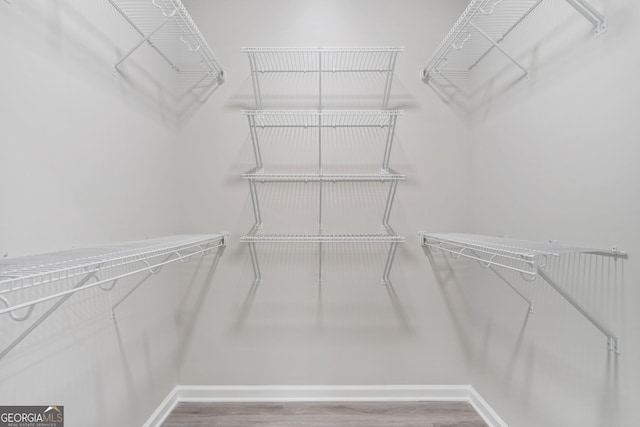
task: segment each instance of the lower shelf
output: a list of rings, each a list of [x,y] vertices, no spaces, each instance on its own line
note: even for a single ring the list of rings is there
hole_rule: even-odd
[[[74,294],[89,289],[97,287],[104,291],[111,291],[121,279],[144,273],[140,281],[113,305],[111,315],[115,315],[114,310],[140,286],[150,275],[159,273],[164,266],[176,262],[186,263],[196,255],[205,256],[226,245],[226,234],[217,234],[175,235],[159,238],[42,254],[0,260],[0,315],[7,314],[13,320],[22,322],[30,318],[36,306],[48,302],[54,302],[50,307],[27,327],[25,331],[0,353],[0,360]]]
[[[398,243],[404,243],[406,237],[392,234],[376,233],[378,234],[251,234],[241,237],[241,241],[248,244],[250,250],[252,265],[254,271],[255,279],[254,284],[262,284],[262,278],[256,248],[256,243],[317,243],[320,245],[319,252],[319,264],[318,283],[322,284],[322,243],[388,243],[390,246],[382,277],[382,284],[386,285],[390,285],[389,275],[395,256]]]
[[[317,243],[383,243],[404,242],[405,238],[403,236],[384,234],[269,234],[267,235],[247,235],[242,237],[241,241],[249,243]]]

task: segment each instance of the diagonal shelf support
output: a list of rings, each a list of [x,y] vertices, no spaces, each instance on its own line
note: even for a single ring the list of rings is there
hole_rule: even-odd
[[[159,31],[166,24],[170,21],[177,12],[177,10],[172,11],[155,29],[145,36],[133,47],[118,60],[114,65],[114,74],[119,70],[119,66],[132,54],[146,42],[149,42],[151,37]],[[175,68],[175,65],[171,65]]]
[[[585,308],[566,292],[562,288],[558,283],[554,280],[540,267],[537,268],[538,275],[542,278],[557,292],[568,302],[593,325],[607,337],[607,345],[610,350],[619,353],[619,341],[615,334],[608,329]]]
[[[505,56],[519,68],[523,71],[525,76],[528,77],[529,73],[527,69],[514,58],[495,40],[479,27],[474,22],[470,21],[469,24],[471,26]]]
[[[588,20],[594,27],[594,34],[596,37],[601,35],[607,31],[607,22],[605,16],[595,9],[591,4],[584,0],[566,0],[571,6]]]

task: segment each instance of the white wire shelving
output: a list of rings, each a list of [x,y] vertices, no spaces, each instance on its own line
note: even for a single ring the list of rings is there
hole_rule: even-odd
[[[404,112],[400,110],[243,110],[242,113],[247,116],[250,129],[253,150],[256,163],[256,171],[264,171],[261,151],[260,136],[262,129],[317,129],[319,156],[321,156],[322,150],[323,131],[339,128],[358,129],[381,129],[386,132],[381,169],[384,173],[388,173],[390,157],[394,139],[397,119]]]
[[[396,61],[397,54],[404,51],[404,47],[246,47],[241,50],[248,55],[255,99],[257,109],[262,109],[262,97],[260,85],[260,76],[265,74],[318,73],[318,86],[319,108],[322,108],[322,87],[323,75],[339,73],[380,73],[386,76],[382,98],[382,108],[386,109],[388,104]]]
[[[33,323],[29,327],[25,332],[0,353],[0,360],[48,317],[70,298],[73,294],[97,287],[104,291],[112,290],[121,279],[141,273],[156,274],[166,265],[177,261],[186,263],[195,255],[209,255],[214,249],[226,246],[226,234],[203,234],[201,235],[177,235],[159,238],[86,248],[0,260],[0,304],[5,307],[0,308],[0,314],[6,314],[16,321],[24,321],[30,318],[36,306],[49,301],[56,301],[53,305]],[[112,312],[143,283],[144,278],[113,306]]]
[[[119,72],[124,61],[139,48],[146,43],[153,49],[177,72],[180,85],[186,92],[194,88],[224,82],[224,71],[220,61],[211,48],[180,0],[107,0],[114,7],[140,36],[139,42],[119,58],[114,65],[114,74]]]
[[[255,277],[254,285],[263,283],[255,244],[272,243],[310,243],[319,245],[319,283],[322,283],[323,244],[341,243],[390,244],[381,283],[390,285],[389,274],[395,256],[397,245],[405,241],[404,237],[395,234],[389,224],[389,217],[394,201],[398,182],[405,179],[404,175],[392,173],[389,165],[397,118],[403,111],[387,109],[397,55],[405,49],[401,47],[355,47],[335,48],[295,47],[267,48],[241,48],[249,57],[254,95],[257,109],[241,111],[247,116],[256,165],[255,171],[241,175],[249,183],[255,223],[250,233],[242,237],[241,241],[248,244]],[[332,183],[356,183],[371,182],[389,183],[389,189],[384,210],[380,232],[373,234],[330,234],[323,229],[323,187]],[[313,183],[318,189],[318,221],[316,234],[267,234],[262,232],[263,224],[257,188],[257,184],[288,183]],[[375,128],[386,132],[382,165],[379,174],[323,174],[323,136],[332,128],[368,129]],[[272,129],[314,129],[318,147],[309,147],[317,150],[316,174],[292,174],[265,173],[261,152],[261,131]],[[336,73],[381,73],[384,77],[384,88],[382,96],[382,110],[323,110],[323,76]],[[318,108],[314,110],[266,110],[262,108],[260,76],[270,73],[274,74],[293,75],[300,73],[316,73],[318,80]],[[345,133],[338,136],[345,139]],[[349,140],[339,141],[348,144]]]
[[[588,254],[627,259],[628,255],[624,252],[614,249],[610,250],[564,245],[552,242],[547,243],[471,234],[453,233],[449,234],[420,232],[421,244],[432,253],[440,252],[444,254],[448,254],[455,258],[461,257],[477,261],[482,267],[490,269],[504,281],[528,303],[531,311],[532,306],[531,302],[497,270],[502,269],[518,272],[525,281],[533,281],[539,276],[546,282],[607,337],[607,346],[614,351],[619,352],[619,341],[615,334],[605,326],[584,307],[563,289],[548,273],[545,269],[551,259],[566,254]]]
[[[524,76],[528,77],[528,69],[506,50],[500,43],[545,0],[472,0],[446,36],[439,45],[422,71],[422,80],[429,85],[446,100],[443,88],[451,88],[458,92],[467,80],[469,74],[488,53],[495,49],[501,53],[523,72]],[[585,0],[567,0],[567,2],[594,25],[595,35],[600,35],[607,30],[606,18]]]
[[[334,234],[330,233],[322,234],[261,234],[253,233],[241,237],[241,241],[248,244],[250,249],[251,259],[255,277],[254,284],[262,284],[262,277],[257,254],[256,243],[314,243],[319,244],[318,281],[322,284],[322,244],[333,243],[390,244],[382,276],[382,285],[390,285],[389,275],[396,253],[398,244],[405,242],[405,237],[393,234],[392,235],[389,229],[387,233],[371,234]]]

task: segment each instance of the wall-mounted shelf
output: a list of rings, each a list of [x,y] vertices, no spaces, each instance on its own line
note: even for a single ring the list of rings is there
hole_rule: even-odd
[[[0,354],[2,358],[75,293],[96,287],[106,291],[113,289],[119,280],[146,271],[149,275],[158,273],[164,265],[178,261],[187,262],[196,254],[208,255],[216,248],[225,246],[226,234],[208,234],[206,235],[180,235],[87,248],[0,260],[0,309],[0,314],[8,314],[13,320],[24,321],[30,318],[36,305],[55,300],[55,304],[43,314],[19,337]],[[114,305],[114,309],[135,290],[136,286]]]
[[[472,0],[446,36],[439,45],[422,71],[422,80],[429,85],[442,96],[446,98],[443,88],[451,88],[455,91],[460,91],[460,87],[468,78],[469,72],[490,52],[495,49],[503,54],[527,76],[529,71],[500,44],[529,14],[541,4],[543,0]],[[566,1],[593,24],[595,34],[599,35],[606,31],[607,26],[605,18],[585,0],[568,0]]]
[[[253,87],[257,110],[245,110],[249,125],[256,166],[254,173],[243,174],[242,178],[249,182],[255,221],[252,232],[240,239],[249,246],[256,285],[262,282],[256,247],[256,243],[314,243],[319,245],[319,283],[322,283],[322,263],[323,243],[386,243],[390,245],[381,283],[389,285],[389,274],[398,243],[404,242],[404,237],[395,235],[389,224],[389,217],[395,197],[398,182],[405,179],[404,175],[391,173],[389,162],[397,118],[403,112],[395,110],[386,110],[391,89],[397,54],[403,51],[403,47],[325,48],[284,47],[280,48],[243,48],[249,59]],[[323,188],[328,183],[352,183],[371,182],[389,183],[389,190],[382,219],[381,233],[373,234],[327,234],[323,228]],[[286,183],[313,183],[318,189],[318,209],[317,234],[262,234],[263,225],[257,187],[257,183]],[[380,174],[323,174],[323,136],[333,128],[370,128],[382,129],[385,134],[385,144]],[[261,153],[261,131],[272,128],[278,129],[295,128],[309,128],[317,132],[310,137],[317,138],[317,147],[309,147],[317,150],[316,174],[281,174],[265,173]],[[384,88],[382,96],[382,110],[323,110],[323,77],[335,73],[381,73],[384,77]],[[263,110],[260,77],[265,74],[282,74],[286,77],[302,73],[316,73],[318,81],[318,110]],[[344,139],[344,133],[337,137]],[[349,144],[349,140],[339,142]]]
[[[397,117],[404,113],[399,110],[258,110],[245,110],[241,112],[246,115],[248,119],[257,171],[263,171],[263,164],[261,152],[260,136],[261,130],[275,128],[292,128],[317,129],[320,154],[322,141],[323,131],[338,128],[361,129],[373,128],[386,130],[385,142],[381,170],[387,174],[389,170],[390,155],[394,139]]]
[[[544,269],[551,258],[566,254],[581,253],[627,259],[628,255],[624,252],[613,250],[606,250],[530,241],[470,234],[441,234],[420,232],[421,244],[433,253],[439,251],[445,254],[449,254],[454,258],[463,257],[477,261],[482,267],[491,269],[496,274],[529,303],[531,309],[531,303],[514,286],[499,273],[497,269],[506,269],[520,273],[523,279],[533,282],[538,276],[544,280],[607,337],[607,346],[614,351],[619,352],[619,344],[617,336],[592,315],[559,285]]]
[[[339,175],[317,174],[243,174],[242,178],[249,181],[255,221],[254,229],[259,230],[263,228],[263,224],[259,200],[256,183],[280,183],[284,182],[299,183],[320,183],[318,212],[319,224],[319,229],[322,229],[322,201],[323,197],[322,188],[322,183],[372,182],[386,183],[390,183],[389,190],[382,219],[382,230],[390,230],[389,219],[394,201],[398,182],[405,179],[405,175],[397,174],[357,175]]]
[[[187,91],[200,85],[211,84],[215,82],[222,83],[224,79],[224,73],[222,65],[180,0],[108,0],[112,5],[141,37],[138,43],[120,57],[114,65],[114,73],[120,72],[120,67],[127,58],[145,43],[155,50],[178,74],[181,86]]]
[[[398,244],[405,241],[404,237],[389,233],[369,234],[254,234],[245,235],[241,239],[242,242],[248,243],[250,250],[252,265],[255,277],[254,284],[262,284],[262,277],[257,254],[256,243],[315,243],[320,244],[319,251],[319,262],[318,273],[319,283],[322,283],[322,243],[347,243],[382,244],[386,243],[390,244],[382,277],[382,285],[390,285],[389,275],[395,256]]]
[[[395,66],[397,54],[404,51],[404,47],[247,47],[242,49],[248,56],[250,64],[252,81],[257,109],[262,109],[262,97],[260,85],[260,76],[265,74],[318,73],[318,90],[319,104],[318,108],[322,109],[322,85],[323,75],[330,73],[382,73],[385,77],[385,83],[382,98],[382,109],[387,108]]]
[[[255,174],[243,174],[242,178],[250,181],[263,182],[334,182],[385,182],[402,180],[406,179],[405,175],[397,174],[373,174],[369,175],[349,174],[271,174],[257,173]]]

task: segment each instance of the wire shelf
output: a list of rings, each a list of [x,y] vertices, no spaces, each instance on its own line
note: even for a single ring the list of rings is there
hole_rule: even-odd
[[[260,73],[282,73],[289,72],[293,73],[320,72],[384,72],[393,71],[396,54],[404,51],[404,47],[245,47],[240,50],[250,55],[253,62],[253,68]]]
[[[357,128],[361,127],[374,128],[386,128],[393,125],[393,118],[405,114],[400,110],[243,110],[242,114],[252,118],[251,126],[259,128],[307,128],[311,127],[336,128]]]
[[[257,182],[299,182],[303,183],[310,182],[383,182],[397,181],[406,179],[405,175],[399,174],[390,174],[354,175],[310,174],[271,174],[257,173],[255,174],[243,174],[242,178],[246,180]]]
[[[165,61],[178,73],[179,81],[183,87],[187,87],[205,83],[215,80],[221,83],[225,77],[222,65],[180,0],[108,0],[113,6],[142,38],[140,42],[121,58],[114,66],[116,72],[125,59],[145,42],[158,52]]]
[[[92,287],[102,283],[107,283],[116,279],[110,277],[107,271],[141,262],[148,269],[155,268],[153,261],[157,258],[169,255],[175,255],[171,261],[183,260],[196,252],[205,253],[220,244],[224,245],[225,234],[215,234],[213,235],[181,235],[103,246],[6,259],[0,261],[0,295],[5,303],[7,294],[38,286],[43,287],[56,282],[82,278],[90,274],[95,275],[104,272],[108,274],[85,287]],[[13,306],[8,304],[6,308],[0,309],[0,315],[9,312],[70,293],[66,291],[61,294],[56,294],[39,297],[37,301],[30,301]],[[83,288],[72,290],[75,292]]]
[[[21,322],[30,318],[34,312],[36,305],[49,301],[56,302],[38,316],[22,333],[0,352],[0,360],[11,351],[73,295],[78,292],[99,286],[102,291],[111,291],[120,279],[146,272],[147,276],[131,289],[112,306],[111,315],[115,319],[115,309],[134,292],[150,275],[159,273],[164,266],[177,261],[188,262],[192,256],[200,254],[204,257],[215,249],[226,246],[226,234],[210,234],[206,235],[181,235],[95,247],[79,249],[0,260],[0,302],[4,307],[0,308],[0,314],[8,314],[13,320]],[[27,291],[38,289],[37,295]],[[54,285],[60,283],[66,290]],[[14,298],[20,302],[15,303]]]
[[[472,234],[456,233],[447,234],[427,233],[420,233],[424,245],[436,250],[441,250],[456,256],[461,256],[533,276],[537,275],[537,267],[546,265],[550,257],[557,257],[562,254],[579,253],[586,253],[627,258],[627,254],[621,251],[562,245],[552,242],[548,243]]]
[[[241,237],[241,241],[247,243],[391,243],[395,242],[399,243],[405,241],[405,237],[397,235],[383,234],[258,234],[249,234]]]
[[[251,70],[252,85],[257,109],[263,109],[263,99],[261,87],[261,77],[265,74],[283,74],[288,76],[292,73],[312,73],[317,75],[318,83],[318,108],[322,110],[323,102],[323,78],[328,74],[353,73],[373,73],[382,75],[384,83],[382,94],[382,108],[387,110],[396,61],[397,54],[404,51],[404,47],[246,47],[241,49],[248,57]]]
[[[533,309],[531,301],[515,286],[504,276],[499,273],[496,268],[502,268],[520,273],[523,279],[527,281],[533,281],[539,276],[546,282],[581,314],[607,337],[607,346],[611,350],[619,353],[619,341],[615,334],[590,312],[584,307],[547,273],[545,269],[551,257],[558,257],[564,254],[588,254],[618,258],[627,259],[628,255],[624,252],[614,249],[608,250],[577,246],[563,245],[552,242],[548,243],[471,234],[442,234],[421,232],[420,235],[423,246],[428,248],[431,253],[440,252],[451,255],[454,259],[462,257],[477,261],[482,267],[490,269],[528,303],[531,313]]]
[[[433,79],[442,86],[448,86],[460,84],[469,79],[469,72],[490,52],[494,49],[498,50],[517,66],[528,76],[528,70],[513,57],[501,46],[501,42],[529,15],[541,4],[543,0],[472,0],[446,36],[439,45],[422,71],[422,77],[426,84]],[[603,15],[588,4],[586,0],[567,0],[567,2],[594,25],[596,35],[603,33],[606,29],[606,21]]]

